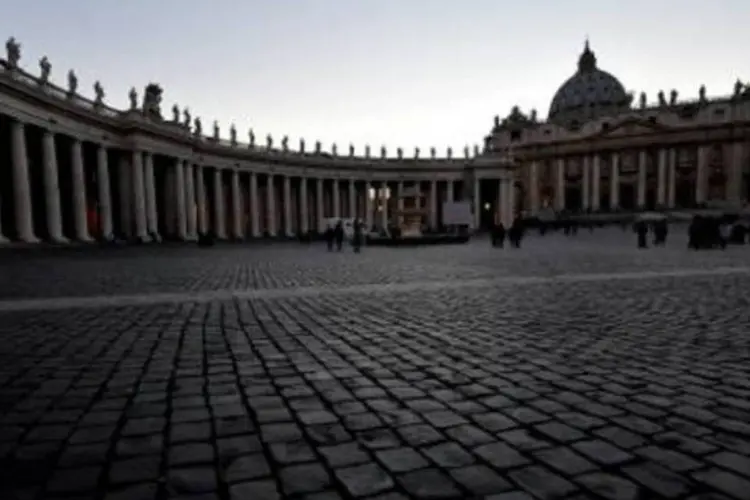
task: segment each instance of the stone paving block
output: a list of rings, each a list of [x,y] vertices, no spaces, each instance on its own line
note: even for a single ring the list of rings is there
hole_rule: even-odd
[[[379,466],[372,462],[361,465],[345,468],[335,470],[335,474],[338,479],[342,483],[349,494],[355,497],[361,497],[371,495],[389,490],[394,486],[394,482],[390,475]]]
[[[450,499],[461,498],[461,493],[452,479],[437,469],[423,469],[421,470],[407,473],[397,476],[397,481],[413,498]]]
[[[644,496],[642,489],[636,484],[631,481],[610,473],[596,472],[575,477],[575,481],[589,491],[607,500],[638,500]]]
[[[629,461],[634,457],[632,455],[606,442],[599,440],[592,440],[588,441],[581,441],[572,445],[574,449],[598,463],[605,465],[614,465]]]
[[[414,449],[404,447],[379,451],[375,453],[378,460],[390,471],[395,473],[408,472],[426,467],[429,465],[428,461]]]
[[[493,470],[486,466],[477,464],[450,470],[449,472],[453,479],[463,486],[469,492],[474,495],[488,495],[511,490],[513,486]]]
[[[742,500],[746,499],[750,490],[750,480],[739,476],[733,473],[717,468],[710,468],[708,469],[693,473],[693,478],[709,485],[723,493],[738,500]]]
[[[508,475],[512,481],[526,491],[537,497],[544,498],[561,498],[571,494],[579,489],[573,484],[544,467],[534,465],[509,472]]]

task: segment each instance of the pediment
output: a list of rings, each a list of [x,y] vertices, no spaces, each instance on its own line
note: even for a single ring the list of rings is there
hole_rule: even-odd
[[[610,138],[631,137],[663,132],[669,127],[659,123],[640,118],[628,118],[615,123],[602,122],[600,131],[591,135],[598,138]]]

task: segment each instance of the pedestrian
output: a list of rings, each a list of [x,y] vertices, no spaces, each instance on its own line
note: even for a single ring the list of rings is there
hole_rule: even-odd
[[[341,252],[344,238],[344,232],[343,223],[340,219],[336,225],[334,229],[334,238],[336,245],[337,251]]]
[[[647,242],[648,230],[648,226],[645,221],[638,221],[635,226],[635,230],[637,234],[638,246],[639,249],[644,249],[648,248]]]
[[[361,248],[363,240],[363,229],[362,225],[359,221],[355,220],[353,230],[352,245],[355,253],[360,253]]]

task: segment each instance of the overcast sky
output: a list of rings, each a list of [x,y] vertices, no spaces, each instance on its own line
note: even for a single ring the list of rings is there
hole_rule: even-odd
[[[205,131],[218,119],[225,137],[230,123],[236,123],[241,140],[253,126],[257,137],[289,135],[293,148],[303,136],[310,146],[319,139],[327,150],[334,141],[343,152],[351,141],[360,153],[368,142],[376,152],[385,143],[392,155],[400,145],[410,152],[415,146],[462,149],[465,144],[480,143],[492,124],[494,114],[506,115],[514,104],[545,116],[554,91],[573,73],[587,35],[601,67],[617,76],[629,91],[646,91],[652,101],[659,90],[676,88],[682,97],[695,97],[702,83],[711,95],[729,94],[736,79],[750,80],[749,35],[750,2],[729,0],[628,0],[505,1],[501,0],[42,0],[24,2],[0,0],[0,36],[15,36],[22,45],[22,67],[38,73],[38,60],[46,54],[52,63],[52,79],[64,86],[68,69],[75,68],[82,92],[93,95],[93,81],[102,80],[109,104],[126,108],[131,85],[141,89],[152,80],[164,88],[164,113],[170,117],[172,104],[186,105],[203,120]]]

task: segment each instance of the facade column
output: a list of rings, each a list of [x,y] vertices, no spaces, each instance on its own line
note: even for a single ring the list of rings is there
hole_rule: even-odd
[[[235,169],[232,172],[231,184],[232,208],[233,213],[232,218],[232,231],[234,239],[244,239],[244,234],[242,220],[241,198],[240,187],[239,171]]]
[[[675,148],[671,148],[668,153],[668,162],[669,160],[668,172],[667,206],[670,208],[675,208],[676,188],[677,177],[676,174],[676,169],[677,151]]]
[[[556,180],[557,185],[555,193],[556,210],[559,211],[565,210],[566,204],[566,199],[565,192],[566,188],[565,177],[565,159],[560,157],[557,161],[556,170],[557,177]]]
[[[74,221],[75,223],[76,237],[79,241],[88,242],[92,241],[88,227],[87,209],[86,200],[87,201],[83,159],[82,143],[74,139],[71,146],[71,165],[73,184]]]
[[[657,205],[663,208],[666,204],[667,186],[667,168],[668,150],[662,147],[658,152],[657,181]]]
[[[372,230],[373,220],[373,193],[372,183],[368,180],[365,185],[365,217],[366,233],[368,233]]]
[[[181,159],[175,158],[174,170],[175,172],[174,178],[175,200],[177,220],[177,232],[179,240],[186,241],[188,238],[187,220],[186,207],[186,197],[185,193],[186,189],[185,174],[185,168]]]
[[[55,142],[53,133],[45,130],[43,138],[43,150],[44,172],[43,180],[45,191],[46,212],[47,224],[50,239],[54,243],[67,243],[68,241],[63,234],[58,167],[56,152]]]
[[[258,193],[258,177],[256,172],[251,172],[250,175],[250,219],[251,233],[253,238],[258,238],[261,236],[260,225],[260,207]]]
[[[341,209],[340,190],[339,179],[334,179],[332,184],[333,184],[332,202],[333,204],[333,218],[340,218],[341,214],[340,207]]]
[[[437,182],[434,178],[430,183],[430,206],[429,227],[434,230],[436,230],[438,226],[438,202],[437,198],[438,194],[437,187]]]
[[[269,236],[274,237],[277,235],[277,226],[275,192],[274,175],[270,173],[267,176],[266,199],[267,211],[267,229]]]
[[[226,229],[225,206],[224,190],[222,180],[222,170],[218,167],[214,169],[214,180],[213,184],[214,196],[214,218],[215,234],[218,239],[227,239]]]
[[[197,239],[197,215],[196,204],[195,181],[194,167],[190,162],[184,161],[185,195],[186,225],[187,238],[189,241],[193,241]]]
[[[738,141],[730,145],[730,164],[728,174],[726,180],[726,186],[725,190],[727,194],[726,198],[730,205],[737,208],[741,208],[742,204],[742,182],[743,178],[742,165],[742,161],[744,157],[744,153],[745,143]]]
[[[390,193],[390,189],[387,181],[383,181],[380,186],[382,186],[380,196],[382,210],[381,211],[381,219],[382,229],[387,230],[389,225],[389,211]]]
[[[699,146],[697,153],[696,191],[696,203],[704,203],[706,199],[707,180],[708,170],[709,150],[708,146]]]
[[[475,173],[473,181],[473,185],[474,225],[473,229],[475,231],[479,230],[481,223],[481,210],[482,212],[481,200],[480,179]]]
[[[155,184],[155,176],[153,162],[153,155],[147,152],[144,157],[144,183],[146,194],[147,220],[148,231],[152,236],[158,240],[159,236],[157,206]]]
[[[201,165],[195,165],[196,191],[196,204],[197,208],[198,230],[204,236],[208,231],[207,195],[204,174],[204,167]]]
[[[539,212],[540,208],[539,186],[538,177],[538,161],[532,161],[530,168],[530,206],[531,214],[535,215]]]
[[[12,125],[12,132],[13,190],[15,214],[18,236],[21,241],[29,243],[36,243],[40,241],[36,236],[34,232],[32,207],[27,150],[25,136],[25,126],[20,122],[14,121]]]
[[[646,170],[647,154],[645,150],[639,151],[638,164],[637,197],[637,205],[639,209],[643,209],[646,204]]]
[[[454,185],[454,181],[455,180],[451,179],[447,181],[447,186],[446,201],[451,202],[455,201]]]
[[[349,179],[348,184],[348,197],[349,213],[349,217],[354,219],[358,217],[355,180],[353,179]]]
[[[146,200],[144,182],[143,159],[143,153],[138,150],[134,150],[132,156],[132,182],[135,217],[135,229],[136,237],[142,241],[149,241],[146,213]]]
[[[397,223],[400,228],[403,224],[403,215],[402,215],[404,208],[404,181],[400,180],[397,185]]]
[[[505,179],[501,177],[497,181],[497,196],[495,206],[494,222],[496,225],[499,224],[505,225],[506,213],[505,215],[506,207],[503,205],[506,201],[507,194],[505,192]]]
[[[317,178],[316,181],[316,216],[318,233],[323,234],[326,228],[325,225],[324,202],[323,203],[324,193],[324,186],[322,178]]]
[[[582,210],[588,210],[590,206],[590,186],[591,182],[590,161],[590,156],[584,156],[583,159],[582,187]]]
[[[284,233],[286,237],[292,237],[293,233],[291,217],[292,211],[291,188],[291,179],[289,175],[283,175],[283,201]]]
[[[590,207],[595,211],[599,210],[601,197],[600,190],[601,172],[600,155],[598,154],[594,154],[592,160],[592,190]]]
[[[111,240],[113,236],[112,204],[111,197],[108,158],[107,149],[101,144],[97,150],[97,175],[98,193],[99,215],[101,230],[101,235],[104,240]]]
[[[309,224],[310,220],[309,213],[308,186],[307,187],[308,179],[305,177],[300,177],[300,184],[299,196],[300,204],[300,231],[302,235],[306,235],[309,231]]]
[[[610,191],[609,195],[610,199],[610,206],[613,210],[619,208],[619,187],[620,183],[619,176],[619,171],[620,157],[619,153],[612,153],[611,166]]]

